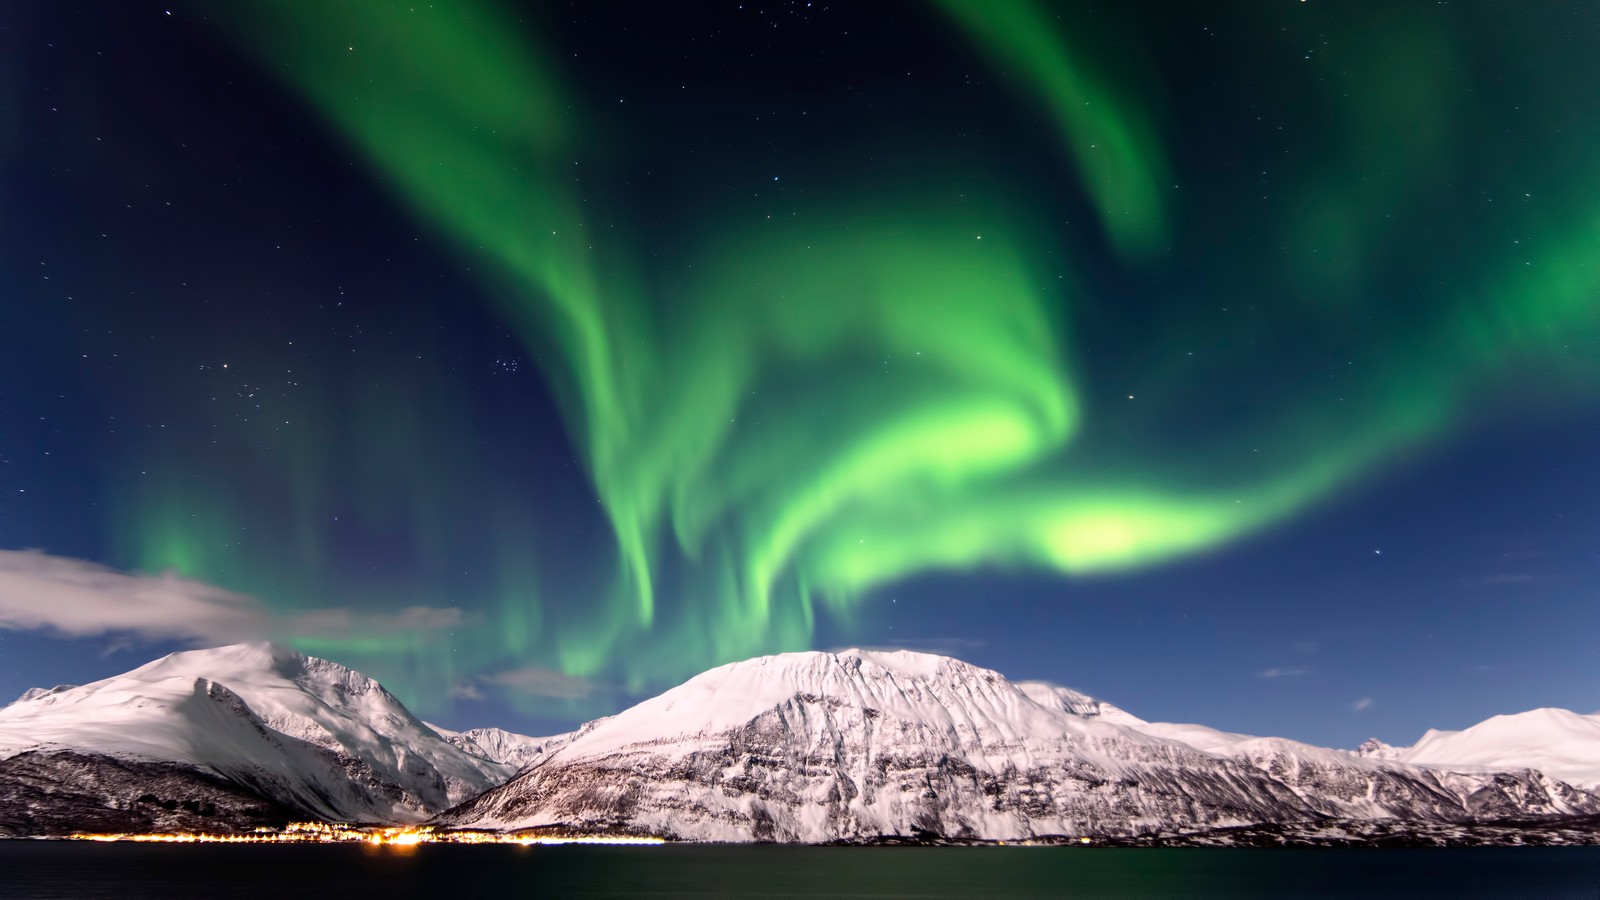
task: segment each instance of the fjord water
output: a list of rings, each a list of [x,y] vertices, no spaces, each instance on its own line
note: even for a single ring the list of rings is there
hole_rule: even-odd
[[[493,895],[555,897],[1104,897],[1137,896],[1178,898],[1305,897],[1595,898],[1600,895],[1600,847],[1407,849],[1190,849],[814,847],[702,845],[641,848],[596,847],[424,846],[400,850],[341,845],[200,846],[0,841],[0,897],[444,897]]]

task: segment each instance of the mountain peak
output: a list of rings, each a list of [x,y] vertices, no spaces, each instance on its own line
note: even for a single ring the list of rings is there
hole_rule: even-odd
[[[308,657],[285,645],[268,641],[256,641],[189,650],[174,651],[133,671],[164,669],[214,669],[218,668],[270,670],[285,673],[301,669]]]
[[[1355,752],[1357,756],[1378,759],[1399,759],[1407,748],[1397,748],[1374,737],[1370,737],[1360,745]]]
[[[1409,763],[1432,766],[1468,766],[1488,768],[1531,767],[1580,787],[1591,788],[1600,787],[1600,758],[1593,749],[1600,744],[1600,715],[1584,715],[1565,709],[1545,707],[1514,714],[1498,715],[1460,731],[1429,730],[1400,758]]]
[[[926,652],[903,649],[877,649],[853,647],[832,651],[796,651],[756,657],[730,663],[704,673],[700,677],[725,670],[746,670],[763,668],[800,670],[820,666],[835,666],[854,670],[865,664],[906,677],[931,677],[943,671],[959,670],[979,672],[999,676],[999,674],[952,657]]]
[[[83,686],[30,691],[27,701],[0,709],[0,794],[7,771],[78,787],[86,770],[110,778],[82,795],[89,808],[127,810],[158,780],[161,796],[191,796],[201,783],[234,791],[228,803],[262,797],[286,814],[360,822],[414,822],[443,811],[436,822],[478,828],[614,829],[706,840],[832,841],[915,835],[991,839],[1221,827],[1333,817],[1456,821],[1506,815],[1573,815],[1600,811],[1600,797],[1581,787],[1600,783],[1593,748],[1600,745],[1600,716],[1549,708],[1493,718],[1460,732],[1431,731],[1412,749],[1367,740],[1355,753],[1190,726],[1145,722],[1087,694],[1044,682],[1012,682],[993,671],[935,653],[857,648],[778,654],[728,663],[609,718],[594,720],[570,734],[538,739],[487,728],[458,733],[425,724],[368,676],[278,644],[258,642],[174,653],[130,672]],[[238,827],[254,827],[242,806]]]
[[[60,693],[77,687],[77,685],[61,684],[52,688],[32,687],[24,691],[13,703],[20,703]]]
[[[1121,725],[1136,726],[1148,724],[1141,719],[1112,704],[1097,699],[1076,690],[1044,681],[1020,681],[1013,684],[1036,702],[1050,709],[1059,709],[1079,717],[1096,719]]]
[[[881,651],[851,648],[840,651],[803,651],[756,657],[716,667],[600,723],[585,735],[584,743],[591,753],[682,735],[719,733],[777,709],[809,709],[816,706],[860,708],[868,715],[922,723],[925,727],[994,730],[997,739],[1022,740],[1030,728],[1051,734],[1086,728],[1085,720],[1075,717],[1068,722],[1015,687],[999,673],[949,657],[907,650]]]
[[[1463,797],[1485,785],[1484,777],[1462,776],[1460,796],[1442,787],[1437,775],[1397,763],[1360,760],[1346,752],[1217,732],[1221,750],[1197,747],[1080,692],[1040,682],[1012,683],[998,673],[934,653],[850,649],[759,656],[712,669],[612,717],[586,725],[532,761],[516,778],[437,818],[439,824],[472,828],[624,829],[693,840],[826,841],[909,835],[1004,839],[1096,833],[1135,833],[1157,824],[1180,829],[1335,817],[1453,819],[1470,815]],[[1541,807],[1515,798],[1495,800],[1518,811],[1582,812],[1600,808],[1597,797],[1569,790]]]
[[[180,763],[217,773],[287,806],[317,817],[355,821],[416,821],[463,800],[513,774],[513,765],[467,753],[442,739],[375,680],[339,664],[302,654],[280,644],[256,642],[173,653],[126,673],[0,710],[0,760],[27,751],[79,751],[117,759]]]
[[[280,679],[310,685],[338,686],[353,693],[387,692],[373,679],[337,662],[304,654],[286,645],[274,642],[260,641],[173,652],[127,674],[143,677],[204,677],[221,681],[239,680]]]

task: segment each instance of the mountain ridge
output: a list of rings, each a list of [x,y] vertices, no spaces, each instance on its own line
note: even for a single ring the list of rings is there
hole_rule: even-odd
[[[688,840],[816,842],[871,839],[889,835],[932,835],[944,839],[1014,840],[1073,834],[1132,835],[1165,829],[1206,829],[1252,824],[1395,817],[1454,823],[1502,814],[1571,815],[1600,810],[1600,798],[1536,773],[1448,773],[1280,739],[1230,734],[1203,727],[1150,723],[1066,688],[1013,684],[996,672],[933,654],[854,650],[777,654],[720,666],[580,732],[511,780],[436,818],[443,826],[495,829],[552,828],[641,832]]]
[[[356,822],[416,822],[464,800],[514,774],[515,767],[465,752],[438,735],[373,679],[337,664],[264,642],[173,653],[127,672],[83,686],[42,693],[0,709],[0,760],[27,752],[46,756],[62,751],[135,763],[172,763],[222,778],[308,818]]]
[[[728,662],[625,710],[561,735],[533,737],[488,727],[455,732],[422,722],[375,680],[343,666],[269,643],[179,652],[92,684],[32,690],[0,711],[0,834],[54,834],[119,822],[131,830],[246,830],[295,817],[392,825],[428,821],[443,827],[648,834],[684,840],[826,842],[1027,840],[1081,835],[1133,841],[1147,835],[1283,828],[1297,835],[1322,823],[1421,823],[1450,834],[1491,819],[1567,820],[1600,814],[1600,795],[1528,764],[1541,760],[1582,776],[1600,744],[1600,717],[1549,709],[1498,717],[1459,732],[1430,730],[1414,747],[1396,748],[1371,740],[1355,752],[1143,718],[1080,692],[1045,682],[1018,681],[957,659],[905,650],[808,651]]]

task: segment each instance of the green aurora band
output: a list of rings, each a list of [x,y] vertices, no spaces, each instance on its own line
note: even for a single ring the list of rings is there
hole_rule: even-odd
[[[973,171],[813,199],[794,221],[724,237],[707,222],[686,275],[649,271],[599,220],[570,176],[589,126],[548,53],[491,4],[461,2],[399,14],[377,4],[295,1],[230,8],[228,28],[303,96],[415,214],[475,262],[488,264],[496,310],[540,356],[615,538],[615,578],[558,607],[517,544],[537,537],[537,497],[515,502],[481,489],[503,571],[491,621],[457,634],[480,668],[532,660],[575,676],[619,676],[638,688],[748,654],[809,646],[819,606],[845,625],[873,589],[926,570],[1035,566],[1075,575],[1140,568],[1213,548],[1296,514],[1376,469],[1390,455],[1460,428],[1495,385],[1527,375],[1584,392],[1597,383],[1596,358],[1571,349],[1595,325],[1600,283],[1600,221],[1587,201],[1600,185],[1592,164],[1571,163],[1563,192],[1546,183],[1531,249],[1486,253],[1472,273],[1426,284],[1436,299],[1393,321],[1387,351],[1330,387],[1288,385],[1212,440],[1162,453],[1162,422],[1112,405],[1088,381],[1066,310],[1103,304],[1063,270],[1062,234]],[[1452,119],[1466,88],[1447,77],[1452,36],[1417,16],[1406,37],[1440,49],[1408,64],[1401,46],[1372,47],[1355,79],[1405,87],[1374,102],[1327,98],[1358,153],[1332,153],[1267,225],[1285,257],[1261,262],[1306,289],[1278,304],[1295,329],[1342,334],[1352,309],[1376,302],[1368,270],[1387,264],[1379,248],[1409,223],[1386,211],[1423,213],[1437,183],[1418,174],[1452,152]],[[1192,223],[1168,186],[1176,168],[1148,90],[1091,62],[1043,6],[1032,2],[940,0],[948,26],[1007,74],[1019,97],[1042,104],[1106,240],[1131,272],[1159,277],[1163,248]],[[377,460],[362,508],[374,528],[409,504],[417,545],[447,555],[452,543],[416,467],[461,467],[460,459],[405,460],[397,436],[451,429],[372,395],[361,402],[384,427],[343,451]],[[206,535],[249,501],[161,492],[135,499],[137,564],[241,582],[248,549],[202,551]],[[418,635],[298,641],[318,652],[397,654],[448,673],[460,667]],[[1136,392],[1162,408],[1186,374],[1166,363],[1195,323],[1178,319],[1151,332],[1152,359]],[[308,523],[318,514],[318,447],[295,448],[294,506]],[[1245,271],[1212,287],[1262,297],[1274,289]],[[1421,121],[1375,166],[1373,136]],[[291,527],[300,558],[317,558],[318,529]],[[1240,445],[1267,449],[1247,466],[1226,462]],[[418,497],[385,499],[383,483],[418,485]],[[310,579],[274,588],[325,594],[334,586]]]

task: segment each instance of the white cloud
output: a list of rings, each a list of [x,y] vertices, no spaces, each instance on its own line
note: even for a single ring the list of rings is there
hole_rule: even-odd
[[[50,555],[37,550],[15,551],[0,550],[0,629],[40,631],[71,638],[113,636],[112,650],[121,648],[129,636],[216,645],[252,640],[304,637],[333,638],[410,633],[429,634],[458,626],[463,619],[460,609],[414,606],[391,612],[358,612],[341,608],[279,613],[252,597],[169,573],[157,576],[127,573],[83,560]]]
[[[481,676],[476,679],[476,684],[497,687],[509,692],[541,697],[561,699],[585,699],[598,687],[586,678],[567,675],[558,671],[537,667],[525,667]]]
[[[1354,701],[1351,705],[1354,712],[1361,712],[1369,708],[1374,703],[1373,698],[1369,697],[1364,697]]]
[[[123,573],[91,562],[28,551],[0,551],[0,627],[15,630],[42,630],[66,637],[88,637],[127,632],[149,638],[228,643],[259,638],[270,631],[271,617],[258,600],[171,574],[156,576]]]
[[[464,620],[462,610],[454,607],[441,608],[418,606],[410,606],[395,612],[358,612],[346,609],[321,609],[294,614],[287,617],[285,627],[294,634],[333,639],[352,637],[383,637],[401,633],[426,633],[447,630],[460,626]]]
[[[1258,677],[1265,679],[1275,679],[1285,677],[1292,677],[1308,675],[1312,670],[1307,667],[1274,667],[1258,671]]]
[[[491,693],[524,697],[533,697],[561,700],[583,700],[600,690],[609,690],[602,685],[582,677],[567,675],[559,671],[533,666],[527,666],[458,680],[450,685],[449,695],[455,699],[481,702],[487,700]]]
[[[453,699],[458,699],[476,701],[482,701],[487,698],[476,684],[470,681],[459,681],[452,684],[449,693]]]

